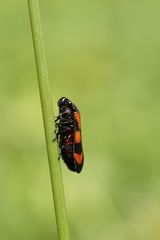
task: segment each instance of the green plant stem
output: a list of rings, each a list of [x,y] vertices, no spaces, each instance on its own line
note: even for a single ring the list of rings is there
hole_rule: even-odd
[[[50,174],[52,190],[54,203],[58,234],[59,240],[69,240],[69,233],[66,212],[64,194],[62,178],[59,160],[58,159],[58,149],[56,141],[53,143],[53,138],[55,134],[55,127],[53,121],[54,117],[52,104],[49,83],[48,76],[48,72],[44,48],[42,32],[40,14],[39,8],[39,4],[38,0],[28,0],[29,11],[31,24],[32,33],[34,49],[38,79],[40,96],[41,101],[42,111],[44,126],[48,158]]]

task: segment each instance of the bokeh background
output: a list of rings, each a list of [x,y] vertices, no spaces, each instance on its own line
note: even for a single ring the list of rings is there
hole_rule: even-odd
[[[66,167],[61,161],[71,239],[82,240],[107,240],[160,240],[160,232],[160,115],[160,17],[159,12],[160,4],[159,0],[145,1],[105,0],[57,1],[41,0],[40,5],[51,88],[53,95],[55,111],[57,112],[56,101],[62,96],[68,97],[76,103],[81,110],[85,159],[84,169],[81,174],[72,173]],[[27,1],[17,0],[13,1],[7,0],[1,2],[0,11],[0,133],[0,240],[28,240],[57,239],[56,229],[50,182],[38,88],[28,12]]]

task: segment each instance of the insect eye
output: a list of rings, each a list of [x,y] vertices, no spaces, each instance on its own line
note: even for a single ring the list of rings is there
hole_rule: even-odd
[[[58,106],[61,108],[66,106],[67,105],[68,105],[69,100],[65,97],[63,97],[59,99],[58,102]]]

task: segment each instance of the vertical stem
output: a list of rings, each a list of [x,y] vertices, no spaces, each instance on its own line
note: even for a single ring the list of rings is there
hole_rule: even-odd
[[[54,202],[55,211],[57,226],[59,240],[69,240],[69,233],[66,213],[65,204],[63,185],[61,173],[60,164],[58,160],[58,152],[57,143],[52,141],[54,136],[55,128],[53,121],[54,117],[49,84],[48,76],[48,72],[44,48],[42,32],[40,14],[39,8],[39,4],[38,0],[28,0],[28,4],[31,24],[32,33],[34,49],[35,54],[36,66],[38,78],[40,97],[41,101],[42,111],[44,126],[48,158],[49,167],[53,198]]]

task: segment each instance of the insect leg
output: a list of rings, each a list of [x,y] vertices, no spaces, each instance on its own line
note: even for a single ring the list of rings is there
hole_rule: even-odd
[[[58,130],[57,135],[61,135],[60,134],[73,130],[69,127],[63,126],[60,127],[62,128]]]

